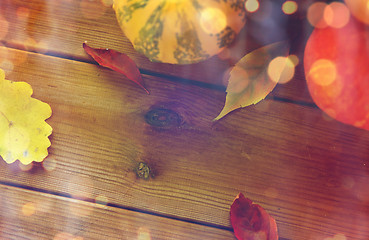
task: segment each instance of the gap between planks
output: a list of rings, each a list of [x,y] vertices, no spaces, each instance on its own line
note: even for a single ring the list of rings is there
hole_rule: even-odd
[[[28,186],[4,181],[0,181],[0,185],[4,187],[10,187],[16,189],[20,191],[24,191],[33,192],[34,194],[41,193],[45,194],[51,197],[58,197],[65,198],[72,201],[76,200],[87,203],[92,203],[103,208],[106,207],[114,208],[127,211],[139,213],[156,217],[159,217],[167,219],[201,226],[231,232],[233,233],[233,229],[229,227],[202,222],[186,219],[181,218],[158,213],[133,208],[124,206],[117,204],[96,202],[94,199],[82,199],[73,197],[69,194],[65,193],[61,193],[56,191],[52,191]],[[279,240],[290,240],[290,239],[279,237]]]
[[[191,85],[220,92],[226,92],[226,87],[221,85],[213,84],[205,82],[201,82],[196,80],[171,75],[153,71],[146,69],[139,68],[140,72],[145,75],[162,78],[169,81],[182,84]],[[26,49],[19,44],[11,43],[4,41],[0,41],[0,45],[10,49],[18,51],[22,51],[30,53],[43,55],[45,56],[58,58],[66,60],[74,61],[96,65],[100,65],[91,59],[87,60],[86,58],[65,54],[59,52],[51,51],[44,53],[40,50],[36,48],[32,49]],[[283,97],[273,96],[270,94],[264,99],[273,100],[279,102],[295,104],[296,105],[319,109],[313,102],[301,100],[295,100]]]
[[[97,204],[120,209],[130,211],[141,213],[158,217],[166,218],[172,220],[195,224],[208,227],[234,232],[232,228],[220,225],[203,222],[190,219],[181,218],[176,216],[172,216],[152,211],[144,210],[132,207],[124,206],[119,204],[113,203],[102,204],[94,200],[96,199],[88,198],[84,197],[84,198],[73,197],[71,194],[43,189],[29,186],[5,181],[0,181],[0,185],[17,188],[20,189],[25,190],[52,195],[53,196],[62,197],[73,200],[78,200],[91,203],[95,203]]]
[[[155,239],[233,239],[233,233],[229,231],[194,224],[142,213],[117,208],[100,203],[90,202],[77,199],[66,198],[62,196],[43,193],[17,187],[4,185],[0,185],[2,195],[0,195],[0,202],[3,208],[0,214],[0,219],[4,217],[4,221],[0,221],[0,237],[11,237],[11,239],[55,239],[61,235],[70,235],[75,234],[80,236],[72,239],[100,239],[104,238],[111,239],[135,239],[143,233],[146,236]],[[35,229],[36,224],[38,226],[36,231]]]

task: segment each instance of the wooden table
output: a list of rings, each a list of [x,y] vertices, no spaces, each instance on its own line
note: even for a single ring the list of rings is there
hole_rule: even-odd
[[[264,43],[242,31],[237,42],[228,52],[229,58],[214,57],[201,63],[183,66],[151,62],[135,51],[118,26],[113,9],[97,0],[0,0],[0,67],[5,70],[7,80],[28,82],[34,89],[34,97],[50,104],[54,114],[47,121],[53,128],[48,157],[41,163],[25,167],[0,161],[0,239],[235,239],[229,220],[229,209],[236,195],[241,192],[264,208],[276,219],[281,239],[348,240],[369,239],[369,131],[342,124],[326,116],[312,101],[306,88],[302,64],[298,65],[296,75],[289,83],[277,86],[267,99],[255,105],[236,111],[215,123],[211,121],[221,110],[225,100],[223,73],[247,52],[280,37],[266,39]],[[98,66],[84,51],[81,44],[86,41],[93,47],[116,49],[129,55],[139,66],[150,95],[119,74]],[[180,123],[163,127],[148,119],[148,112],[161,110],[173,115]],[[138,168],[144,164],[150,167],[149,179],[142,179],[137,174]],[[302,28],[303,33],[296,48],[297,54],[301,53],[309,28]],[[257,29],[256,23],[250,20],[248,29]]]

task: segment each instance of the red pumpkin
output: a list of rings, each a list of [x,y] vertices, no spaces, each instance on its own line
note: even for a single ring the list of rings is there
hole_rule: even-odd
[[[333,118],[344,123],[369,130],[369,29],[364,24],[353,18],[343,27],[339,28],[328,27],[320,29],[314,29],[306,44],[304,59],[305,75],[310,93],[317,106]]]

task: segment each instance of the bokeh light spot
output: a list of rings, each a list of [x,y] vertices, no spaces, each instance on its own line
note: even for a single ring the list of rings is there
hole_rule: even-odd
[[[243,68],[238,66],[234,66],[230,72],[230,79],[232,79],[232,80],[228,82],[227,88],[227,92],[230,93],[239,93],[246,89],[247,87],[250,83],[249,76],[251,75]]]
[[[0,68],[4,70],[6,74],[8,74],[12,72],[14,68],[14,65],[12,61],[8,60],[4,60],[0,62]]]
[[[18,160],[18,165],[21,170],[24,171],[29,171],[33,168],[33,164],[32,162],[29,164],[25,165],[23,164],[19,161]]]
[[[369,189],[367,182],[363,183],[358,183],[356,186],[356,195],[357,199],[365,203],[369,203],[369,194],[368,187]],[[367,177],[366,179],[368,182],[369,178],[369,177]]]
[[[269,63],[268,68],[268,75],[272,81],[282,84],[289,82],[293,77],[295,73],[295,66],[291,59],[287,57],[276,57]]]
[[[114,1],[115,0],[101,0],[102,4],[107,7],[111,7],[113,5]]]
[[[137,232],[137,240],[151,240],[151,235],[150,230],[144,227],[140,227]]]
[[[299,64],[299,60],[298,56],[297,56],[293,54],[288,56],[289,60],[293,63],[295,67]]]
[[[4,46],[0,43],[0,61],[10,58],[7,56],[10,55],[8,48]]]
[[[251,12],[256,12],[259,8],[259,4],[258,0],[247,0],[245,3],[245,7],[246,11],[250,12],[253,13]]]
[[[350,17],[350,13],[348,9],[345,4],[337,2],[332,2],[332,3],[326,6],[323,14],[325,22],[330,26],[336,28],[340,28],[345,26],[349,21]]]
[[[201,12],[200,21],[200,25],[204,31],[208,34],[216,34],[220,32],[226,27],[227,23],[227,18],[224,12],[221,10],[217,8],[213,8],[209,7],[210,8],[206,8]]]
[[[297,11],[298,7],[298,4],[294,1],[287,1],[285,2],[284,2],[282,6],[282,10],[285,14],[289,15],[293,14]]]
[[[365,119],[360,121],[356,121],[352,124],[357,127],[362,127],[366,124],[367,120]]]
[[[322,2],[315,2],[308,7],[307,16],[308,22],[313,26],[317,28],[323,28],[327,26],[327,23],[324,18],[324,12],[327,5],[326,3]]]
[[[343,234],[339,233],[339,234],[334,235],[336,236],[324,238],[324,240],[347,240],[346,236]]]
[[[343,188],[345,188],[347,190],[351,190],[355,185],[355,180],[350,176],[346,176],[348,177],[344,177],[342,180],[342,184]]]
[[[76,236],[78,237],[75,237],[71,240],[83,240],[84,238],[80,236]]]
[[[51,172],[49,171],[53,171],[55,170],[57,166],[57,161],[52,157],[50,156],[46,158],[42,163],[42,165],[45,170]]]
[[[333,21],[334,16],[334,12],[331,6],[329,5],[327,5],[324,9],[323,13],[323,17],[324,21],[327,25],[330,25]]]
[[[35,204],[31,202],[27,203],[22,206],[22,212],[24,216],[30,216],[34,214],[36,210]]]
[[[72,240],[74,239],[74,235],[66,232],[61,232],[57,233],[54,237],[53,240]]]
[[[336,78],[332,84],[325,92],[327,97],[332,98],[337,98],[341,94],[344,87],[344,85],[342,79],[338,74]]]
[[[37,51],[40,53],[47,53],[49,50],[49,42],[45,40],[40,40],[42,41],[37,42],[36,48],[37,46]]]
[[[31,37],[29,37],[24,41],[24,45],[26,48],[26,50],[34,50],[37,46],[37,41]]]
[[[108,199],[107,197],[103,195],[100,195],[95,198],[95,203],[99,204],[99,206],[104,207],[106,207],[108,203]]]
[[[333,62],[327,59],[319,59],[314,62],[309,71],[308,76],[309,77],[317,84],[323,86],[327,86],[331,84],[335,81],[337,77],[337,73],[336,66]]]
[[[22,64],[26,62],[28,58],[28,54],[30,54],[26,51],[13,51],[11,55],[11,58],[14,65],[17,66]]]

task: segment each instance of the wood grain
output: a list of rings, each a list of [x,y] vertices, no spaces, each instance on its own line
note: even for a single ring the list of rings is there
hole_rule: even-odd
[[[30,171],[22,173],[15,164],[9,166],[0,161],[0,181],[5,184],[12,183],[65,194],[84,200],[93,199],[100,195],[106,196],[111,202],[120,206],[217,226],[229,227],[229,207],[236,195],[241,192],[263,206],[277,221],[281,237],[291,239],[322,239],[343,233],[348,239],[366,239],[369,234],[368,181],[369,132],[341,124],[324,116],[321,111],[315,108],[280,101],[266,100],[256,105],[235,112],[218,122],[212,123],[213,119],[221,109],[224,102],[224,93],[192,85],[180,84],[157,77],[143,75],[151,96],[120,75],[92,64],[31,53],[7,49],[14,56],[26,57],[27,61],[8,70],[7,79],[29,82],[33,87],[35,97],[50,104],[54,114],[48,122],[54,129],[51,141],[50,156],[44,161],[45,167],[37,165]],[[168,109],[180,115],[180,125],[176,127],[160,128],[149,125],[145,119],[147,112],[156,109]],[[151,168],[152,175],[149,180],[138,179],[135,170],[140,162],[146,162]]]
[[[111,48],[125,53],[135,61],[143,73],[154,75],[163,75],[174,81],[186,81],[191,80],[208,84],[208,87],[222,88],[226,85],[228,71],[237,61],[247,53],[261,46],[288,38],[284,30],[285,25],[271,27],[267,23],[254,21],[248,18],[247,26],[240,34],[235,43],[223,52],[219,57],[215,56],[208,60],[200,63],[187,65],[175,65],[151,62],[145,57],[136,52],[129,41],[124,35],[117,23],[113,9],[109,6],[102,5],[101,1],[73,0],[64,1],[54,0],[43,0],[21,1],[6,0],[0,3],[1,12],[8,24],[8,32],[0,39],[6,46],[15,48],[84,61],[93,61],[82,49],[82,43],[86,41],[93,47],[104,48]],[[301,62],[295,78],[287,84],[279,86],[271,95],[280,98],[313,103],[307,90],[302,69]],[[302,60],[302,50],[301,46],[308,34],[299,18],[292,16],[288,18],[280,12],[279,19],[275,19],[276,23],[292,22],[297,26],[290,26],[294,36],[298,36],[302,40],[297,42],[296,37],[291,37],[293,44],[300,43],[294,50]]]
[[[235,239],[231,231],[223,230],[200,225],[132,211],[109,206],[108,199],[103,196],[99,196],[94,202],[87,202],[54,195],[41,193],[9,186],[4,186],[0,185],[1,192],[0,197],[1,212],[0,213],[0,239],[74,239],[128,239],[155,239],[159,240],[164,239],[181,239],[185,240],[192,239]]]

